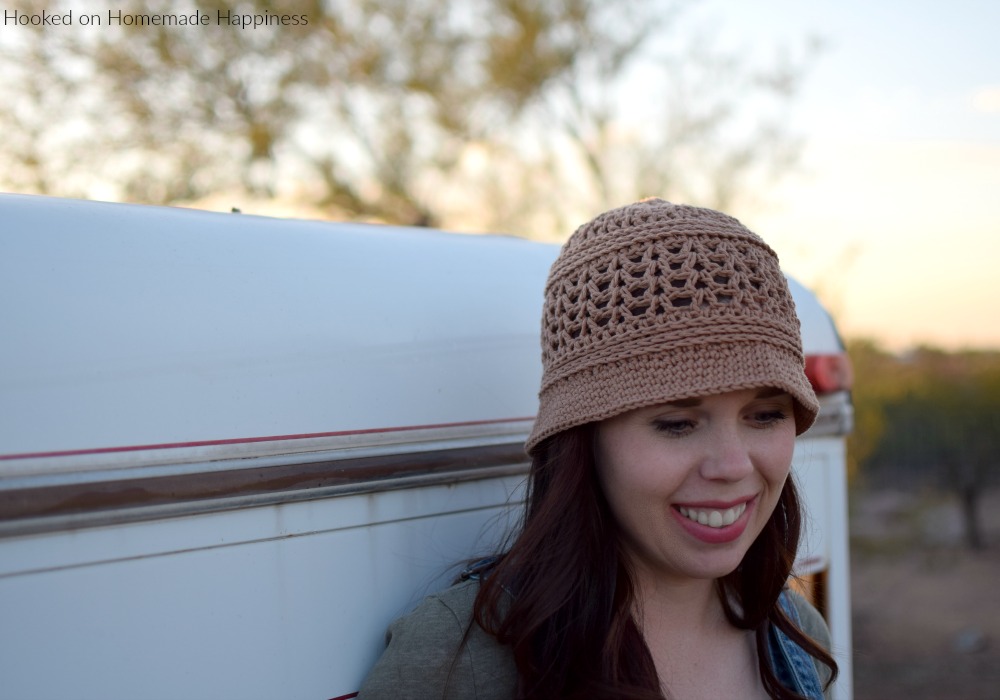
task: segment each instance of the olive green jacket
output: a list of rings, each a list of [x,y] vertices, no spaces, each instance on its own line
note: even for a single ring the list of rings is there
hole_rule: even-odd
[[[517,683],[517,670],[509,648],[500,644],[477,625],[471,623],[473,606],[479,582],[471,579],[428,597],[411,613],[393,622],[387,633],[387,648],[371,671],[358,696],[358,700],[510,700],[514,697]],[[828,648],[830,644],[829,630],[820,614],[800,596],[792,594],[790,598],[794,603],[804,632]],[[823,684],[829,678],[829,669],[817,662],[816,666]]]

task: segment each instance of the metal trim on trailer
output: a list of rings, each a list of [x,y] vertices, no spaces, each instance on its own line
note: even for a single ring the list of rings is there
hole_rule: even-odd
[[[227,463],[214,463],[174,474],[99,476],[92,474],[61,475],[59,479],[46,484],[44,477],[22,479],[19,488],[0,487],[0,537],[49,532],[63,529],[100,526],[347,495],[444,484],[525,473],[528,467],[522,439],[456,446],[445,441],[425,444],[405,453],[397,449],[365,450],[368,454],[304,455],[292,461],[269,458],[231,460]]]
[[[69,470],[73,461],[113,456],[125,452],[168,454],[173,448],[191,456],[191,445],[157,445],[150,449],[123,447],[55,455],[0,455],[9,465],[46,461],[51,471],[35,469],[33,474],[0,480],[0,537],[56,531],[61,529],[100,526],[345,495],[481,479],[527,472],[528,463],[523,450],[525,424],[529,419],[450,426],[416,426],[411,429],[377,430],[322,436],[299,436],[295,439],[254,438],[193,447],[211,447],[223,454],[236,450],[241,456],[209,461],[118,468]],[[853,418],[849,396],[844,392],[821,398],[821,414],[804,439],[847,433]],[[416,442],[396,443],[400,433],[413,431]],[[273,455],[275,449],[285,449],[285,454]],[[369,441],[367,446],[345,447]]]

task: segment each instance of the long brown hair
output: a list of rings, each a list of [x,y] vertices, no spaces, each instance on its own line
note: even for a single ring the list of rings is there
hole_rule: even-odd
[[[536,448],[530,474],[523,524],[515,539],[484,575],[475,603],[475,622],[512,649],[519,676],[517,700],[590,699],[663,700],[656,668],[644,640],[631,615],[635,591],[620,548],[618,527],[598,483],[594,451],[595,425],[587,424],[553,435]],[[726,618],[737,628],[754,630],[762,682],[769,695],[776,700],[802,700],[800,695],[781,685],[768,662],[767,640],[771,625],[778,628],[811,655],[830,667],[835,677],[837,665],[827,651],[799,630],[782,611],[777,601],[791,571],[799,539],[801,512],[794,483],[788,478],[773,514],[737,569],[717,583]]]

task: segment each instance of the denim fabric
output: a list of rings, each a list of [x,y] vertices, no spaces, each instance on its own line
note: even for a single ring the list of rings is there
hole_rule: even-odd
[[[812,657],[777,628],[772,626],[769,638],[769,648],[773,669],[779,681],[787,687],[812,700],[824,700],[822,686]],[[788,594],[783,592],[779,598],[779,603],[783,611],[796,626],[800,626],[799,615],[794,605],[788,598]]]

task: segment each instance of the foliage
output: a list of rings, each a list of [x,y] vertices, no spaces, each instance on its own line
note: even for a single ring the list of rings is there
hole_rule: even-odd
[[[968,539],[975,547],[978,537],[975,509],[979,494],[1000,477],[1000,351],[964,351],[951,353],[924,347],[897,357],[882,351],[870,342],[857,341],[848,346],[855,371],[855,430],[848,443],[853,467],[866,482],[880,486],[891,485],[902,489],[944,485],[961,496],[966,513]]]
[[[94,13],[104,21],[100,27],[7,26],[0,62],[0,84],[10,97],[0,104],[0,126],[6,137],[0,154],[6,186],[22,191],[156,203],[189,202],[217,192],[304,199],[337,215],[406,223],[532,231],[565,230],[564,218],[652,194],[726,207],[760,172],[780,171],[795,159],[796,143],[783,126],[787,104],[797,90],[801,73],[797,60],[783,58],[762,69],[703,42],[698,49],[686,43],[674,20],[682,1],[518,0],[296,0],[235,3],[201,0],[185,3],[183,12],[209,15],[208,26],[119,26],[109,13],[131,16],[178,15],[177,4],[168,0],[98,0],[83,7],[77,0],[13,0],[9,12]],[[238,27],[217,21],[221,13],[305,16],[307,25]],[[758,120],[737,108],[751,101],[772,107]],[[642,55],[646,72],[635,73]]]
[[[920,348],[899,357],[882,351],[869,342],[853,342],[849,348],[855,371],[855,406],[856,428],[851,444],[852,452],[867,478],[883,481],[901,479],[913,481],[944,478],[950,484],[952,471],[971,470],[977,483],[987,477],[996,454],[1000,453],[1000,352],[968,351],[951,353],[929,348]]]

